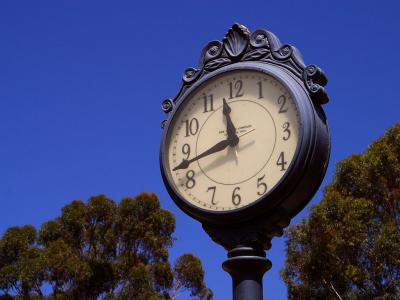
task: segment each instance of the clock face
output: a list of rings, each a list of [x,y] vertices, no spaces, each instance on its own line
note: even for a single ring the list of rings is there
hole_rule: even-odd
[[[267,195],[277,185],[288,170],[294,158],[299,140],[300,118],[296,104],[287,88],[279,81],[272,76],[256,70],[234,70],[222,74],[206,81],[181,104],[175,112],[168,129],[165,141],[165,160],[166,174],[180,196],[193,205],[209,211],[225,211],[234,210],[250,204]]]

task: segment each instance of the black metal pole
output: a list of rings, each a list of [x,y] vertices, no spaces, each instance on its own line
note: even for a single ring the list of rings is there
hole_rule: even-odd
[[[272,264],[266,257],[265,251],[248,247],[242,247],[240,246],[233,249],[228,252],[228,258],[222,265],[223,269],[231,275],[233,286],[233,300],[263,300],[263,294],[262,279],[265,272],[271,268]]]

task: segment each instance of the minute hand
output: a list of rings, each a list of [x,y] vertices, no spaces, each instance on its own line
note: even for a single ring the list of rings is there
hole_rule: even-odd
[[[175,171],[180,169],[184,169],[188,168],[191,163],[204,157],[209,155],[223,150],[230,145],[231,141],[228,139],[219,142],[210,148],[199,155],[189,160],[183,159],[183,161],[177,166],[172,170]]]

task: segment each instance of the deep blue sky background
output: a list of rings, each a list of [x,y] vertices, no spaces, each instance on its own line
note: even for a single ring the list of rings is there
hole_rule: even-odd
[[[214,291],[216,300],[231,299],[231,284],[229,276],[220,266],[226,256],[225,250],[213,243],[202,230],[200,224],[181,213],[169,198],[161,180],[158,164],[159,143],[162,131],[159,123],[165,118],[159,106],[163,98],[175,96],[184,68],[197,66],[200,50],[209,40],[222,39],[233,22],[240,22],[251,29],[264,28],[273,32],[285,43],[295,45],[302,53],[307,64],[317,64],[325,70],[329,80],[327,88],[331,101],[325,107],[332,133],[332,156],[325,183],[332,178],[335,163],[353,153],[365,150],[367,145],[400,119],[399,75],[400,23],[398,1],[142,1],[4,1],[0,1],[0,234],[9,226],[28,224],[39,226],[42,222],[56,217],[63,206],[74,199],[86,200],[92,195],[103,193],[118,201],[124,196],[146,191],[156,192],[160,197],[163,208],[171,210],[177,218],[176,242],[171,250],[172,261],[183,252],[193,252],[202,259],[206,272],[206,282]],[[267,254],[274,266],[264,277],[265,299],[286,299],[286,289],[278,274],[284,263],[284,238],[275,238],[272,249]],[[319,192],[311,203],[292,223],[306,215],[312,203],[317,203],[322,196]]]

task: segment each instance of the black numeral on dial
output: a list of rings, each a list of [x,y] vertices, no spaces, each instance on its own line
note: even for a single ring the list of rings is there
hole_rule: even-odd
[[[235,206],[239,205],[241,201],[241,197],[237,192],[241,191],[240,190],[240,187],[236,187],[233,191],[232,196],[232,202]]]
[[[244,95],[242,91],[243,85],[243,84],[242,80],[237,80],[235,83],[231,82],[229,84],[230,90],[230,94],[229,99],[238,98],[236,97],[241,97]]]
[[[285,171],[286,169],[287,161],[285,161],[284,154],[284,152],[281,152],[276,163],[276,165],[277,165],[281,167],[281,171]]]
[[[189,121],[190,120],[185,120],[184,122],[185,124],[186,132],[185,136],[188,137],[191,135],[193,135],[197,134],[199,126],[199,123],[197,119],[195,118],[194,118]]]
[[[265,177],[265,173],[263,176],[257,179],[257,187],[258,189],[257,194],[261,196],[262,195],[267,191],[267,184],[264,182],[262,182]]]
[[[259,99],[263,98],[262,87],[262,81],[258,81],[260,82],[257,82],[257,84],[259,88],[259,95],[258,99]]]
[[[283,136],[283,140],[286,141],[290,138],[291,134],[291,132],[289,128],[290,127],[290,123],[289,122],[285,122],[282,126],[284,130],[285,136]]]
[[[182,152],[185,156],[186,154],[186,158],[184,159],[189,159],[190,155],[190,145],[186,143],[182,146]]]
[[[278,101],[277,99],[279,105],[280,103],[279,113],[284,113],[288,111],[288,108],[286,106],[286,97],[285,95],[281,95],[280,97],[279,95]]]
[[[194,179],[195,173],[193,170],[189,170],[186,174],[186,178],[187,178],[186,184],[185,184],[188,189],[192,189],[195,186],[196,182]]]
[[[213,100],[213,94],[208,95],[208,97],[205,93],[203,97],[204,105],[204,109],[203,113],[206,113],[210,111],[214,111]]]
[[[215,194],[216,190],[216,186],[212,186],[211,188],[210,186],[207,190],[207,192],[212,191],[211,203],[212,205],[216,205],[217,203],[218,202],[214,202]]]

